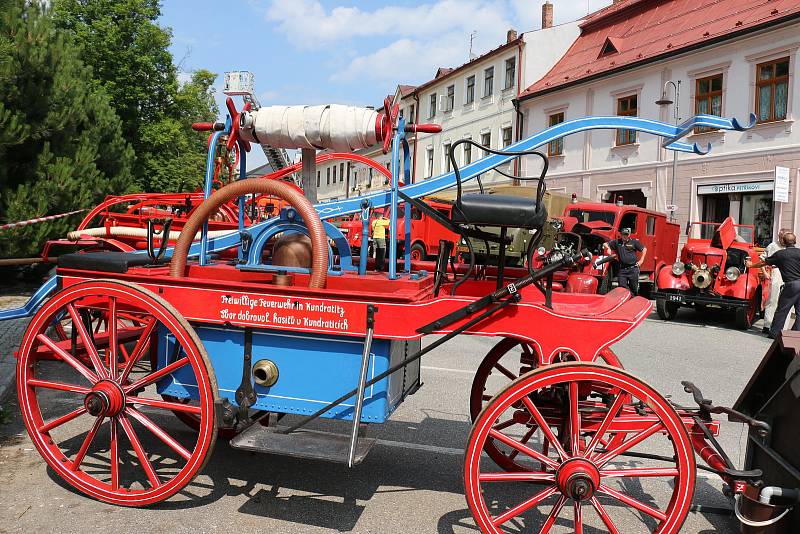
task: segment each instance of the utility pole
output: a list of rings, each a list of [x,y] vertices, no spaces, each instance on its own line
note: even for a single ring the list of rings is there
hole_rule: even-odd
[[[667,80],[664,84],[662,91],[662,97],[654,103],[660,106],[665,106],[673,104],[673,117],[676,127],[679,123],[680,119],[679,111],[680,79],[676,83],[671,80]],[[673,164],[671,190],[670,203],[670,220],[675,221],[675,213],[677,208],[675,204],[675,186],[677,179],[678,151],[673,150]],[[667,86],[672,85],[674,91],[675,97],[674,101],[669,99],[667,93]]]

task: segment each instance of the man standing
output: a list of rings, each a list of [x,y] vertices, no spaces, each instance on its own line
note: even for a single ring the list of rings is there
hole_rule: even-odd
[[[771,271],[765,271],[764,276],[770,280],[770,288],[767,302],[765,306],[763,333],[768,334],[771,326],[777,305],[779,295],[783,285],[783,280],[779,268],[772,268]],[[783,239],[786,233],[792,231],[787,228],[781,228],[778,233],[777,240],[769,244],[766,248],[762,259],[768,258],[775,254],[778,250],[782,250],[785,248]]]
[[[646,257],[647,249],[638,240],[631,238],[631,228],[623,228],[619,239],[614,240],[604,243],[604,249],[606,254],[614,253],[619,263],[618,280],[618,286],[626,288],[631,292],[633,296],[637,296],[639,281],[639,273],[640,267]],[[641,256],[637,258],[637,252],[641,252]]]
[[[372,234],[375,246],[375,267],[376,271],[380,272],[384,270],[384,264],[386,249],[386,230],[389,225],[389,221],[386,217],[384,211],[379,211],[375,220],[373,221],[371,226]]]
[[[784,326],[790,311],[794,307],[796,316],[800,318],[800,249],[795,247],[796,237],[794,233],[786,232],[783,238],[785,249],[779,250],[769,257],[756,263],[752,262],[750,258],[746,259],[745,263],[748,268],[757,268],[766,265],[777,267],[780,271],[783,279],[784,285],[779,297],[776,309],[768,336],[774,339]],[[800,321],[796,320],[792,328],[795,331],[800,331]]]

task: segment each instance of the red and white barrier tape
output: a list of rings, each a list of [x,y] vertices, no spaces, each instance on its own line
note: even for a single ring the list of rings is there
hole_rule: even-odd
[[[53,220],[88,211],[87,209],[82,209],[60,214],[42,217],[11,223],[0,225],[0,231],[9,229],[38,223]]]

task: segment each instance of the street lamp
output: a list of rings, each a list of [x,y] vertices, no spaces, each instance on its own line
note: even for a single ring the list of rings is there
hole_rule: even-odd
[[[674,82],[669,80],[664,83],[661,98],[654,103],[660,106],[666,106],[674,104],[673,111],[673,116],[676,127],[680,121],[679,112],[679,103],[680,87],[681,81]],[[677,175],[678,152],[673,149],[673,165],[671,191],[670,204],[672,209],[670,216],[671,221],[675,219],[675,187]],[[674,91],[675,97],[674,101],[668,98],[667,88],[670,84]]]

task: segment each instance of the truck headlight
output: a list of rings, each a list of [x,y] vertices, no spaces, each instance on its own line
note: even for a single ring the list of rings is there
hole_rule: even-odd
[[[354,233],[354,240],[358,240],[360,238],[360,234],[356,233],[355,235]]]
[[[546,252],[546,251],[545,247],[541,246],[537,248],[537,254],[540,256],[544,256]]]
[[[678,261],[674,263],[672,267],[672,271],[673,275],[677,276],[681,276],[685,271],[685,266],[682,262]]]
[[[741,271],[737,267],[733,266],[726,269],[725,274],[726,279],[733,282],[737,280],[741,276]]]

